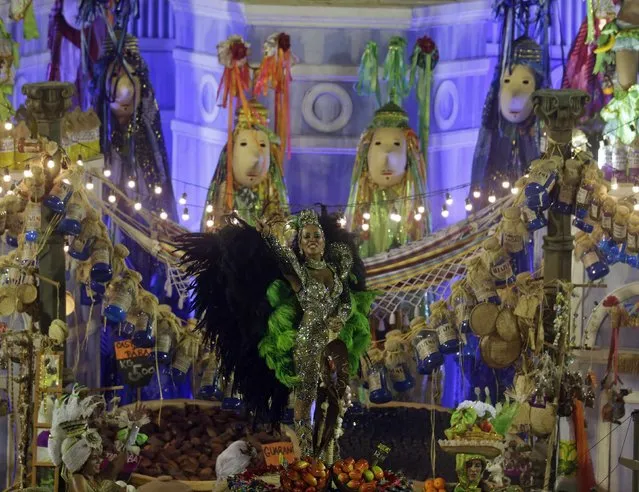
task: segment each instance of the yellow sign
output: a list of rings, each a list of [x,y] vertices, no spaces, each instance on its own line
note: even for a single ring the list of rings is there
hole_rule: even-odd
[[[266,464],[270,466],[276,466],[280,465],[281,455],[288,463],[292,463],[295,461],[294,448],[293,443],[289,442],[274,442],[276,443],[263,444],[262,446]]]

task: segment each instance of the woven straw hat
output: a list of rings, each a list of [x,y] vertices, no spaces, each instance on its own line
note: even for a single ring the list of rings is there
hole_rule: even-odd
[[[499,312],[498,306],[492,303],[485,302],[476,305],[471,312],[470,321],[470,325],[472,330],[476,335],[481,337],[490,335],[496,331],[496,323]]]
[[[483,360],[489,368],[498,369],[503,369],[513,364],[520,356],[522,348],[521,340],[517,337],[515,340],[509,341],[502,339],[497,333],[483,337],[480,342],[480,352]]]

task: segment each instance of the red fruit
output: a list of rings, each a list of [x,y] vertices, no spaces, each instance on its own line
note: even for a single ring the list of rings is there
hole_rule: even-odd
[[[314,487],[310,486],[312,487],[307,487],[305,490],[305,492],[316,492],[316,487]]]
[[[345,464],[353,464],[355,463],[355,459],[351,457],[350,457],[343,460]]]
[[[362,477],[362,472],[357,470],[354,470],[348,474],[351,480],[361,481]]]
[[[339,474],[338,475],[337,477],[339,482],[344,484],[348,482],[350,479],[349,475],[346,473],[343,472]]]
[[[317,487],[318,490],[321,490],[325,488],[326,487],[327,479],[326,477],[318,480]]]
[[[300,473],[294,470],[290,469],[286,472],[287,476],[291,481],[296,481],[301,479],[301,477]]]
[[[480,425],[480,429],[484,432],[490,432],[492,429],[492,425],[489,421],[485,420],[483,421],[482,421]]]
[[[360,485],[359,492],[374,492],[376,489],[376,484],[372,483],[367,483]]]
[[[354,470],[354,466],[353,463],[345,463],[342,468],[344,472],[349,473],[353,471]]]

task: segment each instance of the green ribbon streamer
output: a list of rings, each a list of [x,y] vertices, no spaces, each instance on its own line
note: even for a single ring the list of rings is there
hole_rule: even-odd
[[[586,0],[587,18],[587,34],[585,44],[589,44],[594,42],[594,34],[595,30],[594,21],[594,13],[593,0]]]
[[[383,78],[387,83],[389,100],[400,106],[403,100],[408,94],[410,90],[407,81],[407,68],[405,62],[405,52],[407,43],[405,39],[399,36],[395,36],[390,39],[386,58],[384,64],[384,69]]]
[[[416,43],[411,59],[411,64],[409,88],[416,85],[416,94],[418,102],[420,147],[423,155],[426,167],[425,172],[428,177],[428,155],[430,124],[430,106],[432,82],[432,53],[424,53]]]
[[[24,15],[23,34],[25,40],[39,39],[39,32],[34,12],[33,2],[30,2],[28,5]]]
[[[358,81],[355,88],[358,95],[368,95],[375,94],[378,105],[382,106],[381,93],[379,83],[378,48],[374,41],[367,42],[367,44],[361,59],[358,71]]]

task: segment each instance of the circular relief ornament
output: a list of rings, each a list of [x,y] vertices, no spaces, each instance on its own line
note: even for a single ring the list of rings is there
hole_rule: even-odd
[[[219,107],[216,100],[216,96],[218,92],[219,84],[213,75],[209,74],[205,74],[200,80],[198,93],[199,95],[199,108],[202,119],[207,123],[213,123],[216,119],[219,113]]]
[[[434,116],[439,129],[443,131],[449,130],[454,124],[457,118],[459,110],[459,95],[458,90],[454,82],[450,80],[444,80],[439,86],[436,91],[434,104],[435,106]],[[444,107],[450,105],[450,109],[447,112]]]
[[[312,128],[323,133],[329,133],[338,131],[345,127],[352,116],[353,110],[353,106],[351,98],[347,91],[342,87],[333,83],[321,83],[312,87],[305,95],[302,102],[302,115],[307,124]],[[330,121],[324,121],[318,117],[315,111],[315,103],[322,95],[330,95],[336,98],[340,106],[340,111],[337,117]]]

